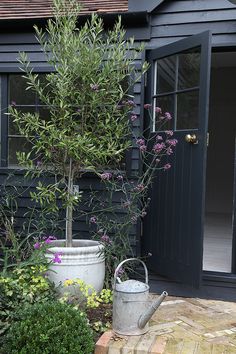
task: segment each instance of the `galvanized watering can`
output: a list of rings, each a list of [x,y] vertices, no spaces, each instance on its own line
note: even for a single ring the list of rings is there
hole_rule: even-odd
[[[113,295],[113,329],[116,333],[124,335],[138,335],[146,333],[148,330],[148,322],[161,303],[168,294],[165,290],[154,302],[150,302],[148,298],[149,296],[148,273],[147,268],[144,262],[135,258],[130,258],[121,262],[117,267],[114,274]],[[119,277],[119,272],[123,264],[130,261],[138,261],[143,265],[145,272],[145,283],[135,280],[127,280],[122,283]]]

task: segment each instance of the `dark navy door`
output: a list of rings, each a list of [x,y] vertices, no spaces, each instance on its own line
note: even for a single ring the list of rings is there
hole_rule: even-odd
[[[174,131],[174,136],[178,141],[175,153],[167,160],[172,166],[168,171],[158,171],[150,193],[151,201],[148,214],[144,221],[142,244],[143,254],[152,253],[152,255],[148,260],[149,269],[158,274],[197,287],[200,283],[202,267],[205,182],[209,91],[210,76],[211,36],[209,32],[205,32],[160,48],[148,51],[147,58],[151,65],[147,80],[147,95],[146,102],[151,102],[153,107],[160,107],[165,111],[170,112],[173,118],[169,125],[161,128],[161,132],[170,129]],[[148,123],[153,134],[160,130],[153,114],[153,121]]]

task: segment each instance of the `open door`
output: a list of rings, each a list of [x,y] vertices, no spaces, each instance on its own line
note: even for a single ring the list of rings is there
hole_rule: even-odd
[[[202,265],[204,209],[207,136],[209,91],[211,55],[211,36],[209,32],[205,32],[160,48],[148,51],[147,58],[151,66],[147,80],[147,95],[146,102],[151,102],[154,108],[159,107],[171,113],[173,118],[170,125],[162,128],[162,130],[174,129],[174,136],[178,141],[175,153],[167,160],[173,167],[167,171],[159,171],[152,186],[150,193],[151,201],[148,214],[144,222],[142,245],[143,254],[152,253],[152,257],[148,259],[149,269],[158,274],[183,283],[198,287],[201,279]],[[154,135],[159,130],[154,121],[150,128]]]

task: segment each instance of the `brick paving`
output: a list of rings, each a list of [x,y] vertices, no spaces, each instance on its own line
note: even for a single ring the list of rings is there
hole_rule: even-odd
[[[228,302],[195,298],[180,298],[168,297],[156,312],[150,322],[150,328],[147,334],[140,336],[119,336],[110,331],[100,338],[96,347],[95,354],[195,354],[217,354],[236,353],[236,302]],[[236,290],[235,292],[235,301],[236,299]],[[156,297],[152,294],[151,297]]]

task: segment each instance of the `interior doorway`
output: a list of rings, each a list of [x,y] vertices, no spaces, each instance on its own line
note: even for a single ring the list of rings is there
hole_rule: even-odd
[[[217,53],[212,53],[211,80],[209,114],[209,143],[207,153],[206,195],[204,236],[203,251],[203,270],[230,273],[232,272],[233,219],[233,210],[235,150],[236,112],[236,52],[219,52]]]

